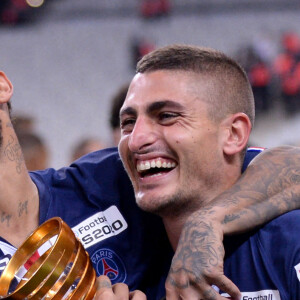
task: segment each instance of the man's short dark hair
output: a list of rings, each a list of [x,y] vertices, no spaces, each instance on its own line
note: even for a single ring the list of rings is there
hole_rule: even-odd
[[[219,120],[228,114],[240,112],[247,114],[252,124],[254,123],[254,99],[250,83],[245,72],[238,63],[223,53],[213,49],[203,47],[184,45],[171,45],[153,51],[146,55],[138,62],[136,71],[139,73],[144,73],[161,70],[168,70],[193,72],[207,78],[210,86],[210,96],[207,102],[211,104],[209,113],[213,120]]]

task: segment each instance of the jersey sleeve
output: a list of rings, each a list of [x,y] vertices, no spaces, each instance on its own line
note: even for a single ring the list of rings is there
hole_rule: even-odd
[[[72,220],[76,223],[85,213],[85,211],[90,211],[92,206],[96,209],[105,210],[113,204],[118,206],[123,195],[127,193],[129,201],[134,201],[130,182],[126,174],[116,148],[112,148],[94,152],[84,156],[73,163],[69,166],[57,170],[53,169],[48,169],[43,171],[31,172],[30,176],[38,188],[40,201],[40,224],[51,217],[57,215],[64,216],[64,218]]]

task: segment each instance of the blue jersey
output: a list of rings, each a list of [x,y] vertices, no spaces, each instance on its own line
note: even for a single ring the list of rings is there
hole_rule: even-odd
[[[242,295],[241,300],[300,300],[300,241],[299,237],[300,233],[300,210],[295,210],[275,219],[258,230],[239,236],[226,237],[224,241],[226,255],[224,265],[224,274],[235,283],[240,290]],[[168,273],[169,265],[165,264],[165,272],[157,286],[147,288],[146,293],[149,299],[161,300],[161,296],[164,292],[164,284]],[[221,291],[216,287],[214,287],[222,296],[230,298],[228,294]]]
[[[242,300],[300,300],[300,210],[295,210],[275,219],[258,230],[241,236],[234,236],[225,239],[225,249],[226,255],[224,267],[225,275],[229,277],[238,287],[242,294]]]
[[[161,219],[142,211],[136,206],[132,186],[121,162],[116,148],[111,148],[89,154],[81,158],[68,167],[57,170],[51,169],[30,173],[31,178],[38,188],[40,203],[39,223],[41,224],[52,217],[59,216],[71,227],[76,235],[81,241],[89,254],[97,275],[105,274],[111,279],[112,283],[123,282],[127,284],[131,290],[136,289],[146,290],[146,288],[157,286],[170,264],[172,253]],[[0,238],[0,271],[4,268],[15,249],[5,240]],[[261,150],[250,150],[246,157],[247,164]],[[155,296],[148,299],[160,299],[164,294],[164,288],[161,288]]]

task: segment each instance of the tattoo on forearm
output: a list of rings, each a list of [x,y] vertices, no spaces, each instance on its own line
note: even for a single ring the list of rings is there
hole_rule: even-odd
[[[240,218],[243,215],[247,213],[244,211],[239,212],[234,214],[228,214],[224,216],[224,220],[223,218],[222,224],[226,224],[230,222],[234,221]]]
[[[7,144],[4,149],[4,155],[11,161],[17,162],[16,163],[16,169],[17,173],[20,173],[21,171],[23,159],[21,148],[17,140],[11,135]]]
[[[236,223],[236,227],[247,229],[246,228],[258,226],[284,213],[296,208],[300,208],[300,147],[279,147],[278,149],[262,153],[263,159],[257,159],[246,171],[236,184],[230,189],[215,199],[208,211],[212,211],[212,208],[221,207],[228,208],[228,214],[225,214],[222,224]]]
[[[0,216],[0,220],[1,224],[5,224],[6,222],[6,226],[9,227],[10,225],[10,220],[12,216],[11,215],[4,212],[1,212]]]
[[[28,200],[27,200],[23,202],[19,202],[18,207],[18,216],[20,217],[25,213],[27,216],[28,212]]]

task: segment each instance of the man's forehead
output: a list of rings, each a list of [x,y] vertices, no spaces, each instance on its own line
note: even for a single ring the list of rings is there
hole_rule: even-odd
[[[202,75],[191,71],[173,70],[159,70],[143,73],[137,73],[134,77],[129,87],[126,99],[123,106],[142,105],[147,102],[171,100],[171,101],[180,102],[185,98],[191,100],[197,98],[201,99],[203,95],[205,95],[207,91],[207,85],[205,80]]]
[[[184,71],[168,70],[157,70],[153,71],[144,73],[137,73],[132,80],[128,90],[126,100],[131,100],[136,94],[141,95],[139,94],[145,92],[147,93],[143,96],[152,95],[154,96],[162,93],[171,94],[176,91],[178,93],[185,90],[189,85],[193,85],[194,83],[191,72]]]

